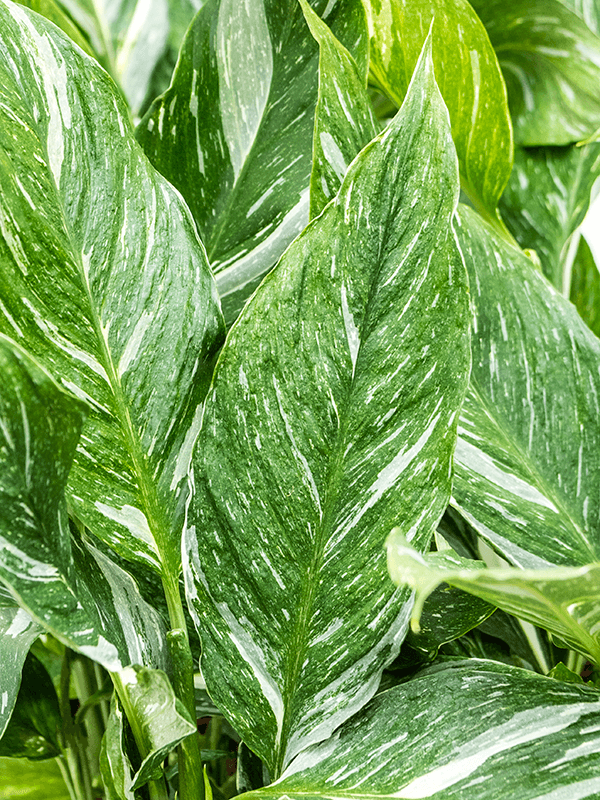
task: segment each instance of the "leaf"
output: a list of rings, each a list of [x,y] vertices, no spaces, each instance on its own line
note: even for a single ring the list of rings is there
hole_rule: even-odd
[[[600,562],[577,568],[570,567],[530,570],[518,568],[484,568],[484,563],[463,558],[450,551],[422,555],[406,541],[406,537],[397,529],[393,530],[387,542],[388,566],[393,582],[399,586],[409,586],[416,591],[411,622],[414,631],[419,632],[419,621],[425,600],[438,585],[447,583],[497,606],[507,612],[551,632],[594,663],[600,663],[600,641],[596,635],[600,627],[600,608],[598,602],[600,591]]]
[[[17,607],[0,607],[0,663],[2,667],[2,678],[0,698],[0,739],[3,734],[10,719],[17,697],[20,685],[23,665],[31,645],[43,630],[31,617],[25,610]]]
[[[453,504],[484,540],[512,564],[526,568],[545,568],[552,565],[581,566],[600,560],[600,545],[597,534],[600,521],[599,397],[600,393],[600,343],[582,321],[571,304],[560,295],[520,251],[504,243],[471,209],[460,207],[457,236],[469,273],[473,306],[472,369],[470,386],[461,414],[454,465]]]
[[[157,614],[142,599],[132,578],[86,541],[69,534],[64,489],[84,418],[83,404],[66,393],[19,347],[0,334],[0,485],[0,580],[9,587],[13,598],[43,627],[69,646],[100,662],[110,671],[133,662],[166,665],[163,640],[164,626]],[[27,623],[20,615],[20,623]]]
[[[572,269],[571,289],[570,300],[576,307],[580,315],[596,336],[600,336],[600,275],[592,253],[586,239],[581,236]]]
[[[97,57],[85,36],[79,27],[74,23],[72,19],[55,0],[17,0],[20,4],[45,17],[52,22],[71,38],[82,50],[92,57]]]
[[[307,27],[298,0],[253,0],[245,4],[232,0],[209,0],[197,15],[185,39],[171,88],[153,104],[137,129],[137,137],[153,164],[175,185],[189,204],[215,273],[228,325],[235,319],[245,301],[307,222],[314,108],[317,100],[317,47]],[[313,7],[355,54],[363,75],[366,71],[368,40],[365,15],[361,0],[313,0]]]
[[[600,695],[594,690],[573,685],[558,686],[555,681],[526,671],[487,661],[469,660],[440,664],[425,670],[413,679],[377,695],[365,709],[328,740],[300,755],[277,782],[260,790],[242,795],[245,800],[320,798],[430,798],[436,800],[498,800],[501,796],[515,800],[567,797],[571,800],[595,796],[600,789],[597,767],[600,738],[597,723]]]
[[[436,77],[450,116],[453,137],[458,155],[462,187],[476,207],[495,223],[501,225],[496,210],[499,198],[508,180],[511,171],[513,155],[512,131],[504,83],[496,57],[482,24],[466,0],[405,0],[401,3],[394,0],[370,0],[371,18],[371,77],[398,106],[402,102],[419,53],[428,30],[433,20],[433,48]]]
[[[363,77],[352,56],[335,37],[329,28],[312,10],[305,0],[300,0],[303,12],[312,34],[319,45],[319,92],[315,115],[315,123],[313,139],[313,160],[310,184],[310,217],[314,219],[337,193],[350,163],[362,148],[374,138],[378,130]]]
[[[406,592],[395,593],[386,576],[382,545],[391,526],[398,523],[419,547],[426,547],[447,501],[457,413],[463,398],[468,372],[467,305],[465,277],[450,224],[458,193],[457,166],[445,110],[435,83],[430,53],[425,51],[409,94],[393,124],[354,160],[337,197],[288,250],[230,332],[216,369],[194,461],[197,490],[191,509],[193,525],[186,534],[186,594],[203,643],[202,672],[212,698],[250,748],[265,761],[272,777],[310,743],[325,739],[375,693],[382,670],[396,655],[404,635],[409,606]]]
[[[0,758],[0,800],[15,800],[15,798],[26,798],[26,800],[71,800],[57,763],[54,761],[32,762],[27,759]]]
[[[124,729],[125,722],[122,709],[114,692],[111,702],[110,712],[101,745],[100,758],[100,773],[108,800],[136,800],[132,787],[133,782],[131,765],[127,752]]]
[[[560,661],[548,674],[547,676],[563,682],[581,685],[584,684],[582,677],[568,668]]]
[[[14,336],[69,390],[92,406],[71,471],[68,497],[72,513],[121,556],[149,565],[174,580],[180,567],[180,539],[189,492],[188,465],[215,352],[224,333],[213,280],[189,212],[175,191],[155,172],[141,152],[127,124],[124,107],[107,75],[44,19],[17,5],[0,0],[0,21],[4,46],[0,59],[0,182],[3,199],[0,250],[2,297],[0,328]]]
[[[500,202],[500,209],[507,226],[523,249],[534,249],[539,257],[545,274],[559,290],[563,290],[565,262],[568,258],[570,239],[583,220],[589,207],[594,183],[600,175],[600,144],[595,143],[580,147],[515,148],[515,163],[511,177]]]
[[[600,35],[600,4],[595,0],[561,0],[562,3],[576,13],[596,35]]]
[[[597,90],[600,79],[600,39],[572,12],[557,0],[472,0],[472,4],[483,22],[499,60],[506,83],[516,143],[523,146],[565,145],[589,138],[600,126],[600,101]]]
[[[45,668],[37,658],[29,653],[23,666],[22,680],[15,707],[7,727],[0,741],[0,756],[11,757],[25,757],[36,760],[52,758],[60,754],[58,734],[62,723],[57,695],[52,681]]]

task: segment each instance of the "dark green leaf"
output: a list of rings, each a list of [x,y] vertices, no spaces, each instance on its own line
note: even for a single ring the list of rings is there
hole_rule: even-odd
[[[600,274],[589,246],[583,236],[579,239],[579,244],[572,267],[571,280],[571,289],[570,298],[576,307],[581,317],[595,334],[600,337]]]

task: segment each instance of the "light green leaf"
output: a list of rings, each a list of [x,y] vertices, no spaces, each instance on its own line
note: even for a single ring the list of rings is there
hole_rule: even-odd
[[[102,739],[100,755],[100,770],[104,787],[108,800],[136,800],[132,788],[133,781],[131,764],[127,753],[124,726],[125,722],[122,709],[114,692],[111,702],[110,712],[104,735]]]
[[[594,663],[600,663],[600,602],[600,562],[581,567],[558,567],[547,569],[530,570],[517,568],[484,568],[484,563],[462,558],[451,551],[422,555],[408,543],[404,535],[395,528],[387,541],[388,565],[393,582],[399,586],[409,586],[416,591],[411,621],[413,629],[418,632],[421,613],[427,597],[442,583],[447,583],[499,607],[505,611],[551,632]]]
[[[26,759],[0,758],[0,800],[52,800],[71,800],[57,763],[54,761],[32,762]]]
[[[212,369],[213,357],[223,331],[214,282],[190,215],[177,193],[147,162],[128,127],[123,105],[107,75],[44,19],[14,4],[0,0],[0,24],[4,47],[0,56],[0,177],[2,234],[0,238],[1,328],[18,339],[69,390],[92,406],[70,474],[68,499],[74,514],[120,555],[160,569],[174,580],[180,565],[180,539],[189,492],[188,466],[200,416],[200,406]]]
[[[309,191],[314,110],[317,99],[317,68],[318,48],[309,31],[298,0],[209,0],[197,15],[186,37],[171,88],[153,104],[137,129],[137,136],[152,162],[182,193],[194,216],[216,276],[227,322],[232,323],[249,295],[308,221]],[[356,56],[363,75],[366,71],[368,40],[365,15],[361,0],[312,0],[313,7]]]
[[[600,127],[600,97],[598,93],[600,78],[600,40],[579,17],[557,0],[470,0],[483,22],[496,52],[506,82],[516,144],[524,146],[564,145],[588,138]]]
[[[494,221],[498,221],[496,206],[511,172],[513,153],[512,131],[504,83],[496,57],[482,24],[466,0],[370,0],[371,16],[371,76],[392,100],[399,105],[403,99],[423,42],[433,20],[434,60],[438,84],[450,115],[453,136],[459,160],[462,187],[476,207]]]
[[[378,130],[363,77],[352,56],[335,37],[329,28],[312,10],[305,0],[300,0],[302,9],[312,34],[319,45],[319,89],[313,139],[313,159],[310,186],[310,219],[318,215],[332,198],[337,194],[349,165],[360,150],[374,138]]]
[[[465,276],[450,224],[458,193],[458,171],[445,108],[435,84],[430,52],[425,50],[404,105],[392,125],[353,161],[338,195],[291,246],[232,329],[217,366],[195,458],[196,492],[191,510],[194,525],[186,534],[186,592],[205,650],[202,669],[211,696],[250,748],[266,762],[272,777],[309,744],[326,738],[375,693],[382,670],[396,655],[405,632],[409,606],[406,592],[395,592],[386,576],[383,542],[391,526],[398,523],[419,547],[426,547],[447,499],[457,416],[468,374],[467,302]]]
[[[589,246],[585,238],[581,236],[572,268],[570,300],[576,307],[581,317],[595,334],[600,337],[600,273]]]
[[[455,459],[453,503],[483,538],[512,564],[527,568],[543,568],[553,565],[583,566],[600,559],[600,453],[599,449],[600,343],[582,321],[571,304],[560,295],[520,251],[505,244],[472,210],[461,206],[457,236],[468,268],[474,309],[472,344],[473,363],[470,388],[462,410]]]
[[[53,0],[17,0],[20,4],[25,6],[47,18],[56,25],[65,33],[80,47],[89,55],[96,58],[96,56],[87,39],[80,28],[76,25],[70,16],[62,8],[59,4],[60,0],[56,2]]]
[[[561,0],[562,3],[576,13],[596,35],[600,35],[600,3],[596,0]]]
[[[2,667],[2,679],[0,695],[0,739],[10,719],[20,686],[23,665],[28,652],[31,645],[43,630],[31,617],[25,610],[18,607],[5,606],[0,608],[0,663]]]
[[[488,661],[472,660],[444,663],[425,670],[412,679],[377,695],[373,701],[330,739],[300,755],[275,784],[240,796],[245,800],[310,800],[338,798],[357,800],[379,798],[447,800],[548,800],[562,798],[581,800],[598,796],[600,785],[597,766],[600,743],[597,720],[600,707],[600,695],[596,690],[557,682],[523,670]]]
[[[559,290],[563,291],[565,262],[568,258],[570,238],[583,220],[589,207],[594,185],[600,174],[600,144],[595,143],[579,147],[516,148],[513,172],[500,202],[500,209],[507,226],[523,249],[533,249],[538,254],[545,274]]]

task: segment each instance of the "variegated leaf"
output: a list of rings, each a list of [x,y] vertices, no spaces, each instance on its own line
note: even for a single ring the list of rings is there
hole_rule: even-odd
[[[596,0],[561,0],[562,3],[576,13],[596,35],[600,35],[600,3]]]
[[[25,6],[47,18],[56,25],[74,41],[85,52],[92,57],[97,57],[87,38],[82,31],[69,14],[65,12],[59,4],[60,0],[17,0],[20,4]]]
[[[0,274],[3,288],[0,309],[0,328],[18,338],[67,388],[92,406],[78,449],[69,481],[69,500],[74,514],[124,558],[141,560],[175,581],[180,562],[179,546],[188,494],[188,466],[199,421],[200,407],[223,330],[214,282],[191,218],[179,195],[155,172],[135,142],[118,95],[106,73],[44,19],[6,0],[0,0],[0,85],[1,193]]]
[[[445,108],[435,84],[430,51],[425,50],[404,105],[392,125],[355,159],[336,198],[291,246],[233,327],[220,358],[206,406],[195,462],[197,490],[192,507],[195,526],[186,533],[186,591],[204,646],[202,671],[212,698],[275,777],[307,745],[326,738],[374,694],[382,670],[399,650],[410,605],[406,592],[395,592],[386,577],[383,543],[391,526],[398,523],[418,546],[426,547],[448,496],[457,415],[465,390],[469,365],[465,276],[450,224],[458,193],[458,171]]]
[[[156,101],[138,127],[137,136],[153,164],[179,189],[191,208],[214,270],[228,323],[233,322],[244,302],[293,239],[308,222],[312,137],[317,90],[317,49],[297,0],[209,0],[195,19],[185,39],[173,82],[167,93]],[[363,75],[366,71],[368,39],[364,11],[360,0],[312,0],[313,7],[355,54]]]
[[[2,682],[0,688],[0,738],[2,737],[11,716],[20,686],[23,665],[28,652],[31,645],[43,630],[24,609],[14,606],[0,607],[0,663],[2,667]]]
[[[332,800],[415,799],[446,800],[547,800],[595,798],[600,794],[600,735],[598,725],[600,694],[595,690],[558,681],[494,662],[473,659],[440,664],[425,670],[411,680],[383,692],[330,739],[300,755],[275,784],[240,796],[245,800]]]

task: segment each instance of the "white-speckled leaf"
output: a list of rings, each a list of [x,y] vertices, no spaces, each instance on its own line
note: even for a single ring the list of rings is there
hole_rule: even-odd
[[[251,749],[265,760],[273,777],[308,744],[324,739],[376,692],[381,669],[396,655],[405,632],[410,603],[387,579],[383,542],[395,523],[419,546],[426,547],[448,496],[457,417],[464,394],[469,366],[466,279],[450,223],[458,189],[458,170],[446,111],[434,80],[428,49],[417,67],[413,87],[393,124],[355,159],[335,200],[308,226],[265,280],[230,333],[216,370],[195,458],[196,490],[191,510],[195,527],[186,532],[186,592],[207,655],[201,666],[211,696]]]
[[[394,529],[387,542],[388,566],[393,582],[399,586],[408,586],[417,592],[411,618],[412,630],[419,631],[419,622],[425,601],[440,584],[445,583],[495,605],[509,613],[557,635],[561,640],[596,664],[600,663],[600,562],[580,567],[558,567],[537,570],[514,568],[485,568],[484,562],[462,558],[451,550],[423,555],[410,545],[402,533]]]
[[[360,800],[387,799],[474,800],[579,800],[599,797],[600,732],[598,726],[600,695],[596,690],[564,683],[495,662],[474,659],[437,665],[421,672],[411,680],[379,694],[362,712],[347,723],[334,737],[302,754],[275,784],[240,796],[244,800]]]
[[[125,737],[123,710],[117,700],[116,693],[113,693],[109,715],[102,740],[99,761],[100,771],[107,800],[136,800],[132,789],[133,779],[133,772],[127,752]]]
[[[473,362],[470,387],[462,410],[455,458],[454,503],[478,533],[515,566],[538,569],[554,565],[583,566],[600,559],[600,407],[600,343],[583,322],[572,305],[559,294],[521,251],[502,242],[472,210],[461,206],[457,234],[469,273],[474,312],[472,335]]]
[[[171,87],[151,108],[137,129],[137,136],[154,165],[179,189],[191,208],[216,276],[227,322],[232,323],[249,295],[308,221],[313,123],[317,92],[318,48],[309,30],[297,0],[209,0],[197,15],[185,39]],[[362,73],[366,73],[368,38],[365,13],[360,0],[310,0],[313,7],[356,56]]]
[[[31,645],[43,630],[23,608],[5,606],[0,608],[0,664],[2,668],[2,677],[0,687],[0,739],[10,719],[20,686],[22,669],[26,657]]]
[[[111,671],[134,662],[164,667],[167,663],[163,625],[158,616],[142,599],[131,577],[90,544],[70,533],[64,494],[65,485],[84,419],[83,404],[68,395],[19,348],[0,335],[0,362],[2,378],[0,387],[0,578],[18,604],[28,611],[36,622],[69,646],[98,661]],[[27,636],[27,616],[18,615],[11,625],[23,625],[24,641]]]
[[[586,139],[600,129],[600,96],[597,91],[600,80],[600,40],[578,16],[557,0],[470,0],[483,22],[497,55],[506,82],[516,144],[524,146],[564,145]]]
[[[175,577],[180,563],[179,545],[188,494],[188,466],[199,421],[201,404],[223,328],[214,283],[188,209],[170,185],[152,168],[133,137],[122,103],[107,75],[46,20],[11,2],[0,0],[0,195],[0,278],[2,282],[0,329],[18,339],[69,390],[91,405],[69,480],[68,497],[73,513],[123,557],[138,560]]]

